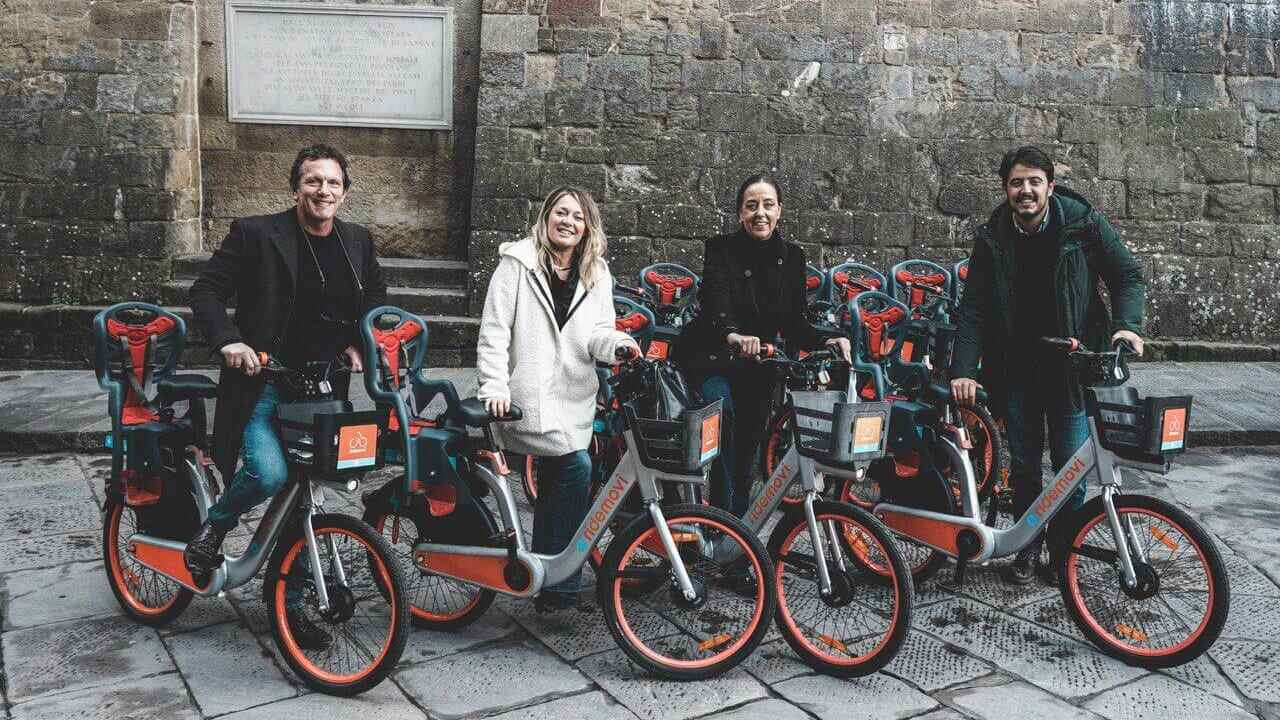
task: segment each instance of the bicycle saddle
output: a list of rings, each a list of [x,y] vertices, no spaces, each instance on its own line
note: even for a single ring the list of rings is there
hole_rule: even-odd
[[[217,393],[217,387],[215,382],[207,376],[199,374],[180,374],[163,378],[157,381],[156,385],[159,396],[167,401],[182,400],[189,400],[195,398],[214,398]]]
[[[460,402],[458,406],[458,418],[468,427],[483,427],[492,422],[499,421],[503,422],[520,420],[523,416],[522,410],[516,404],[511,404],[506,415],[500,418],[490,414],[483,401],[473,397]]]

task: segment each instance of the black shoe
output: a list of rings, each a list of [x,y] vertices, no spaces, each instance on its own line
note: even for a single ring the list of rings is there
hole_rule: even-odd
[[[554,591],[542,591],[535,599],[535,608],[539,614],[550,614],[578,606],[577,593],[570,593]]]
[[[1017,553],[1012,564],[1003,568],[1001,574],[1004,580],[1012,584],[1021,585],[1029,584],[1034,578],[1036,567],[1039,562],[1041,542],[1037,540]]]
[[[203,578],[207,579],[208,575],[222,563],[224,558],[220,551],[226,532],[206,521],[187,545],[183,552],[185,565],[199,585],[204,583]]]
[[[286,618],[290,633],[299,647],[305,650],[322,650],[330,646],[332,642],[332,636],[326,631],[311,621],[304,611],[300,609],[286,609]]]
[[[757,582],[753,572],[744,561],[740,561],[726,568],[721,580],[722,584],[734,593],[746,599],[752,599],[756,597],[757,591]]]

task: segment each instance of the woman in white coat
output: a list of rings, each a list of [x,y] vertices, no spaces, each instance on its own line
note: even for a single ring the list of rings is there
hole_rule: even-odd
[[[532,551],[555,554],[564,549],[588,510],[591,459],[586,450],[591,437],[598,383],[595,362],[615,362],[618,355],[639,356],[636,341],[614,328],[611,276],[604,258],[606,240],[599,211],[590,194],[578,188],[560,187],[547,196],[529,237],[500,246],[498,264],[488,288],[477,344],[478,396],[493,414],[502,416],[513,402],[524,411],[521,421],[501,424],[502,439],[512,451],[538,457],[539,492],[535,510]],[[577,575],[543,591],[536,600],[539,611],[548,612],[575,605],[581,577]]]

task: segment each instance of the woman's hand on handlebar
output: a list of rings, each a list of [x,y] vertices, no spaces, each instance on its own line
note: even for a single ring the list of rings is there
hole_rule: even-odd
[[[246,375],[253,376],[259,373],[261,369],[261,364],[258,353],[245,343],[235,342],[223,346],[220,351],[226,367],[242,369]]]
[[[509,398],[487,398],[484,402],[486,408],[491,416],[499,418],[505,417],[508,413],[511,405]]]
[[[852,364],[851,351],[851,345],[849,339],[845,337],[830,338],[825,342],[826,346],[838,352],[841,358],[846,362]]]
[[[1111,339],[1113,345],[1122,340],[1128,343],[1131,347],[1135,355],[1140,356],[1143,354],[1144,344],[1142,338],[1134,332],[1127,330],[1119,330],[1114,333]]]
[[[758,358],[762,345],[759,337],[742,335],[735,333],[729,333],[726,337],[727,344],[737,348],[739,354],[754,358]]]
[[[974,380],[969,378],[956,378],[951,380],[951,387],[953,396],[958,404],[963,405],[972,405],[976,403],[977,390],[982,386]]]
[[[634,339],[630,338],[624,341],[620,341],[615,349],[614,354],[615,358],[620,361],[625,361],[635,359],[641,357],[642,353],[639,345]]]
[[[363,372],[363,365],[361,353],[353,346],[349,346],[342,351],[342,355],[344,356],[351,371],[357,373]]]

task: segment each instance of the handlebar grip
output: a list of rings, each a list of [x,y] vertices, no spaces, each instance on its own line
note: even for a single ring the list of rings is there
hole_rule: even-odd
[[[269,354],[263,351],[259,351],[257,355],[260,366],[264,367],[268,365],[270,360]]]
[[[1041,343],[1051,348],[1061,350],[1065,352],[1075,352],[1081,348],[1081,344],[1079,340],[1075,338],[1065,337],[1041,337]]]
[[[1117,338],[1112,344],[1114,348],[1125,354],[1136,354],[1136,349],[1130,341],[1124,338]]]
[[[760,358],[765,359],[774,357],[777,353],[777,347],[770,343],[761,343],[760,351],[756,356]]]

